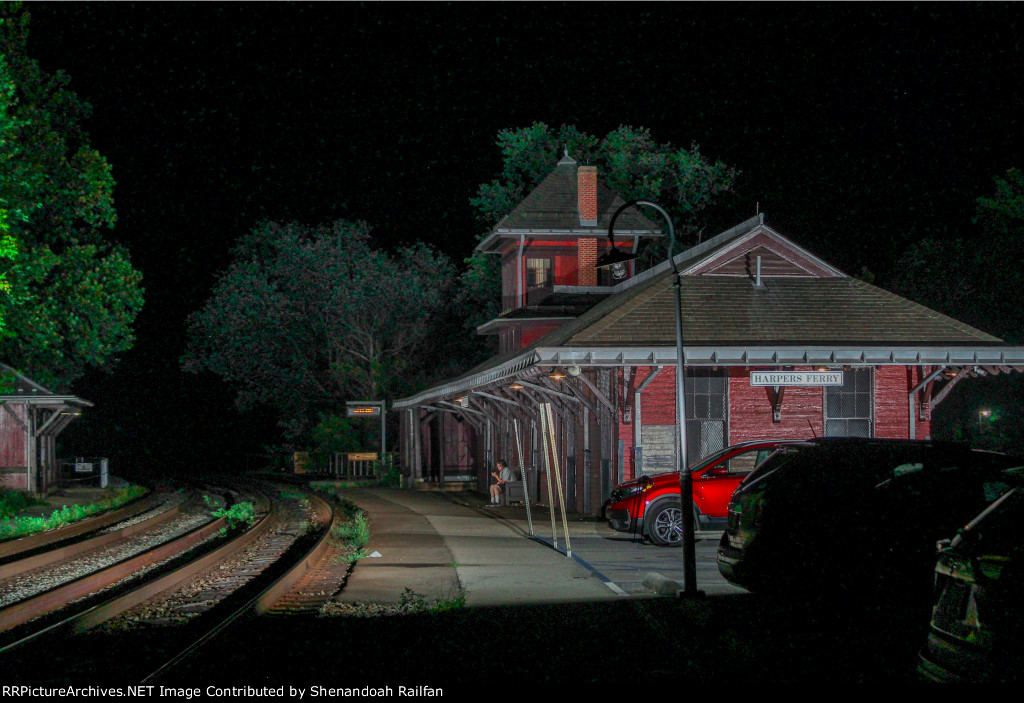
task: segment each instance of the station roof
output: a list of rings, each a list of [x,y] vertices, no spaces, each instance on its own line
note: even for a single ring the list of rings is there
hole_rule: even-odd
[[[91,402],[70,394],[56,394],[4,363],[0,362],[0,404],[9,403],[16,403],[38,405],[60,405],[64,404],[82,407],[92,406]]]
[[[597,180],[597,220],[594,226],[581,226],[579,216],[577,162],[569,156],[564,156],[548,176],[507,215],[495,227],[475,249],[485,252],[497,252],[502,240],[522,235],[552,237],[607,236],[608,223],[615,212],[625,201]],[[616,224],[616,234],[623,236],[661,236],[661,230],[649,220],[632,209],[621,215]]]
[[[846,275],[770,228],[761,214],[673,257],[680,271],[685,364],[697,366],[758,366],[815,364],[926,365],[1024,367],[1024,347],[1010,347],[996,337],[868,283]],[[458,378],[395,403],[398,409],[496,384],[552,366],[676,365],[675,287],[671,263],[667,261],[614,287],[611,295],[527,347],[496,356]],[[761,268],[764,274],[757,280],[754,265]]]

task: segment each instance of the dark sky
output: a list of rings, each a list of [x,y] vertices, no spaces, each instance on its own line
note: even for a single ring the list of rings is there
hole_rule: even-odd
[[[201,305],[235,238],[266,217],[316,223],[339,218],[368,220],[385,243],[424,239],[461,261],[482,231],[468,202],[480,184],[497,176],[501,158],[494,143],[498,130],[543,121],[554,127],[567,122],[600,137],[620,124],[649,127],[658,142],[699,143],[704,154],[742,170],[737,193],[720,216],[725,227],[753,215],[758,204],[775,228],[850,273],[865,265],[884,277],[904,246],[923,236],[970,236],[974,199],[992,191],[992,177],[1021,166],[1022,41],[1020,4],[706,3],[530,3],[314,3],[31,3],[30,53],[47,69],[69,72],[74,90],[95,107],[88,129],[94,145],[111,162],[116,180],[117,239],[127,244],[146,279],[147,305],[139,321],[139,342],[116,375],[86,379],[80,392],[92,400],[122,399],[118,432],[130,434],[133,417],[153,416],[152,403],[169,410],[210,397],[208,431],[227,421],[219,403],[227,391],[203,380],[168,376],[184,348],[184,316]],[[184,428],[162,438],[172,449]]]

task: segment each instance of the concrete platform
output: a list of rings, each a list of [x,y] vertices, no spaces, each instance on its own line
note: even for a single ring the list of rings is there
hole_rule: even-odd
[[[429,600],[449,599],[461,593],[467,606],[481,606],[610,600],[619,597],[596,576],[573,559],[531,539],[517,523],[501,513],[523,509],[475,507],[460,501],[473,500],[473,496],[461,496],[394,489],[361,489],[346,490],[345,497],[367,512],[371,535],[366,551],[381,554],[358,561],[342,593],[336,598],[339,602],[398,603],[411,591]],[[594,530],[596,523],[581,523],[572,529]]]

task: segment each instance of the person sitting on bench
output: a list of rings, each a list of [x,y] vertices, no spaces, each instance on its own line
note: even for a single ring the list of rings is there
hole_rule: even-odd
[[[496,470],[490,473],[494,480],[490,485],[490,503],[489,507],[494,507],[500,505],[501,501],[501,495],[505,489],[505,483],[513,479],[512,473],[504,459],[496,461]]]

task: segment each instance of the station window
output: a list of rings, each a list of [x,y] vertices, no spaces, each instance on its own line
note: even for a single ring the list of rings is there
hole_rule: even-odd
[[[844,370],[844,384],[840,386],[825,386],[825,436],[872,437],[873,379],[872,368],[855,368]]]
[[[724,369],[688,368],[684,380],[686,407],[687,457],[689,462],[708,456],[724,448],[726,443],[728,417],[727,386],[727,376]]]

